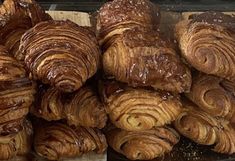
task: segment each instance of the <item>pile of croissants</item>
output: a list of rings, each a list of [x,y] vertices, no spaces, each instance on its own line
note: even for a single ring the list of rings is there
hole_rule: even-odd
[[[0,159],[5,160],[34,153],[49,160],[57,160],[76,157],[91,151],[102,153],[106,151],[108,145],[114,150],[132,160],[150,160],[170,152],[180,139],[180,134],[199,144],[210,146],[215,152],[227,154],[235,154],[235,17],[217,12],[208,12],[192,15],[179,22],[175,27],[175,37],[177,42],[167,38],[160,30],[161,19],[159,7],[147,0],[115,0],[105,3],[98,12],[97,17],[96,31],[89,27],[82,27],[68,20],[64,21],[53,20],[34,0],[5,0],[0,7],[0,131]]]

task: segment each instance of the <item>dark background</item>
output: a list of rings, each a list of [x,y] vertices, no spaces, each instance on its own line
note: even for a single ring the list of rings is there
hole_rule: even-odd
[[[181,11],[204,11],[208,10],[227,11],[235,11],[235,0],[153,0],[151,1],[161,5],[162,10]],[[73,10],[89,12],[93,12],[97,10],[103,3],[107,1],[108,0],[37,0],[45,9],[49,9],[64,10]],[[52,7],[51,4],[55,4]]]

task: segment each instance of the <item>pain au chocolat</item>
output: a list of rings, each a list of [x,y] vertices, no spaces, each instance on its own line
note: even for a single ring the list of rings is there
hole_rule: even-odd
[[[235,123],[235,83],[232,82],[215,76],[203,74],[196,74],[193,78],[193,82],[192,87],[190,92],[185,95],[193,102],[198,105],[199,108],[215,117],[222,117],[234,123]]]
[[[124,31],[121,35],[112,37],[109,42],[107,50],[105,50],[103,57],[103,68],[105,73],[109,76],[113,76],[116,80],[127,83],[132,86],[151,86],[156,89],[171,91],[179,93],[188,92],[190,88],[191,84],[191,73],[189,69],[186,65],[182,63],[173,46],[171,43],[162,39],[158,32],[137,28],[132,29]]]
[[[183,103],[185,110],[183,113],[181,113],[175,122],[175,126],[178,131],[184,136],[189,138],[199,144],[212,146],[214,151],[219,153],[230,154],[234,154],[235,152],[235,126],[228,121],[222,118],[217,117],[213,117],[213,116],[203,111],[196,105],[190,101],[188,100],[184,100]]]
[[[64,94],[59,90],[53,87],[45,88],[44,89],[42,85],[39,89],[38,96],[34,106],[31,109],[31,113],[38,117],[42,118],[48,121],[58,120],[65,119],[69,125],[80,126],[92,127],[103,128],[106,124],[107,119],[107,115],[104,108],[97,95],[91,87],[87,86],[83,87],[77,91],[68,95]]]
[[[8,51],[17,59],[23,61],[24,59],[24,53],[18,52],[17,52],[19,47],[21,36],[29,29],[38,23],[42,21],[48,20],[52,18],[47,14],[44,11],[34,0],[4,0],[3,4],[0,7],[0,44],[5,45]]]
[[[187,19],[180,22],[176,25],[176,34],[183,57],[195,68],[200,71],[209,74],[215,75],[229,80],[235,82],[235,67],[234,69],[235,61],[235,24],[235,16],[227,15],[222,13],[216,12],[206,12],[201,14],[191,16]]]
[[[156,29],[159,27],[160,19],[160,11],[158,7],[150,1],[148,0],[115,0],[106,3],[99,9],[97,19],[97,26],[98,36],[101,44],[103,44],[106,40],[115,35],[120,34],[125,30],[128,29],[138,26],[144,27],[145,28]]]
[[[114,82],[105,82],[102,86],[102,94],[104,99],[105,107],[111,121],[116,127],[130,131],[139,131],[153,129],[151,128],[162,126],[166,124],[169,124],[176,119],[178,115],[182,112],[182,106],[179,97],[168,92],[149,90],[138,88],[132,88],[120,83]]]
[[[34,147],[37,154],[41,156],[50,160],[57,160],[65,158],[69,158],[79,156],[85,153],[87,153],[91,151],[95,151],[98,153],[102,153],[106,150],[107,146],[106,140],[104,135],[98,129],[94,129],[85,127],[80,127],[72,128],[66,125],[67,124],[57,123],[50,123],[42,125],[41,126],[37,128],[34,140]]]
[[[89,78],[95,74],[97,70],[99,64],[100,56],[100,52],[98,44],[95,35],[92,31],[87,28],[78,26],[78,25],[68,20],[66,21],[50,21],[42,22],[38,24],[34,27],[26,32],[22,37],[19,51],[25,54],[25,63],[28,69],[31,73],[33,79],[42,81],[44,84],[48,84],[57,88],[64,92],[72,92],[78,90],[86,81]]]
[[[107,132],[107,135],[106,135],[109,146],[110,146],[116,151],[122,154],[128,158],[128,159],[135,160],[150,160],[163,155],[171,151],[174,145],[178,143],[180,137],[177,132],[173,129],[168,127],[155,127],[154,129],[136,132],[130,131],[126,131],[121,129],[115,128],[113,128]]]
[[[18,132],[22,130],[22,125],[25,117],[28,113],[30,107],[34,101],[35,87],[34,83],[27,78],[27,75],[23,65],[16,60],[12,57],[10,57],[4,46],[0,46],[0,138],[3,137],[6,139],[15,136]]]

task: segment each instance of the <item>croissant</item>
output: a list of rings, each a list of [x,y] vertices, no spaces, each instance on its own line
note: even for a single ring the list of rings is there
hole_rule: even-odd
[[[89,87],[84,87],[79,90],[79,91],[75,93],[73,97],[65,106],[65,114],[67,117],[67,121],[69,125],[92,127],[97,127],[101,129],[102,128],[106,125],[107,117],[104,106],[101,103],[98,97],[93,90]]]
[[[139,131],[151,129],[157,126],[162,126],[170,123],[175,120],[180,113],[181,113],[182,107],[179,97],[168,92],[147,90],[145,89],[135,89],[116,82],[106,82],[103,86],[102,94],[104,98],[106,111],[108,114],[111,121],[116,127],[129,131]]]
[[[69,125],[80,126],[93,127],[102,128],[106,125],[107,117],[105,110],[98,97],[95,93],[91,88],[87,86],[83,87],[77,91],[68,95],[62,94],[57,88],[51,87],[47,89],[41,86],[38,93],[38,98],[35,104],[31,109],[31,113],[38,117],[42,118],[48,121],[65,119]]]
[[[181,113],[180,115],[174,123],[177,130],[183,135],[191,139],[197,143],[204,145],[212,145],[214,146],[213,150],[220,153],[232,154],[235,153],[235,129],[233,125],[228,122],[228,121],[221,118],[216,118],[200,110],[199,109],[196,105],[191,102],[187,101],[184,101],[185,112]]]
[[[91,151],[96,151],[97,153],[101,153],[105,151],[107,147],[105,136],[97,129],[88,128],[84,127],[80,127],[72,128],[64,124],[60,123],[50,123],[37,128],[35,136],[34,143],[34,147],[37,153],[37,154],[50,160],[58,160],[62,158],[66,158],[75,157]]]
[[[137,26],[146,28],[150,28],[154,29],[159,27],[160,19],[160,11],[158,7],[150,1],[148,0],[113,0],[113,1],[105,3],[100,9],[98,13],[97,20],[97,28],[98,36],[102,44],[103,43],[104,43],[108,37],[120,34],[127,29],[129,29]]]
[[[3,160],[7,160],[12,158],[16,156],[17,155],[21,156],[25,155],[29,153],[31,149],[32,137],[33,132],[32,130],[32,126],[30,122],[26,120],[24,123],[23,130],[21,131],[13,138],[7,143],[4,143],[0,142],[0,159]]]
[[[34,99],[35,90],[34,83],[27,78],[26,72],[22,64],[16,61],[14,58],[10,57],[8,53],[4,47],[0,45],[0,140],[2,139],[6,140],[10,139],[22,129],[22,125],[24,118],[28,113],[31,105]]]
[[[187,20],[183,20],[176,25],[176,36],[178,40],[182,53],[183,57],[195,68],[200,71],[205,73],[215,75],[229,80],[235,82],[235,67],[234,69],[235,61],[235,51],[233,50],[235,47],[235,35],[234,33],[235,29],[234,25],[235,21],[235,17],[221,13],[215,12],[206,12],[201,14],[192,16]]]
[[[154,129],[144,131],[136,132],[127,131],[115,128],[111,130],[108,131],[106,136],[108,144],[116,151],[124,155],[129,159],[134,160],[150,160],[163,155],[171,151],[174,145],[178,143],[180,137],[176,131],[171,128],[167,127],[160,127],[156,128],[152,128]]]
[[[235,123],[235,83],[209,75],[199,74],[193,78],[193,84],[190,92],[185,95],[193,102],[199,106],[200,109],[204,111],[209,113],[214,116],[224,117],[225,118]]]
[[[51,17],[43,11],[43,9],[33,0],[5,0],[1,6],[0,7],[0,43],[6,46],[6,47],[10,53],[14,55],[16,59],[21,60],[25,59],[24,58],[24,53],[19,53],[17,52],[19,48],[20,40],[21,36],[29,29],[33,26],[42,21],[48,20],[52,18]]]
[[[38,117],[42,118],[48,121],[57,120],[59,120],[65,118],[64,113],[64,107],[63,96],[62,92],[55,88],[54,87],[46,88],[42,85],[41,85],[37,93],[37,98],[35,101],[35,105],[31,107],[30,112],[34,115]]]
[[[158,32],[153,31],[149,31],[141,29],[135,28],[136,29],[128,30],[124,31],[122,35],[114,37],[112,42],[109,42],[109,48],[105,52],[103,56],[103,68],[106,75],[110,76],[114,76],[116,80],[127,83],[132,86],[151,86],[158,89],[176,92],[180,93],[189,91],[191,84],[191,74],[189,68],[181,62],[174,49],[173,45],[166,41],[161,38]]]
[[[31,73],[34,80],[41,80],[44,84],[48,84],[57,88],[65,92],[72,92],[80,88],[86,81],[89,78],[95,74],[97,70],[99,63],[100,52],[97,40],[96,39],[95,34],[88,29],[77,25],[71,21],[67,20],[68,21],[52,21],[42,22],[38,24],[33,28],[27,31],[22,37],[19,49],[20,52],[25,53],[25,63],[27,67]]]

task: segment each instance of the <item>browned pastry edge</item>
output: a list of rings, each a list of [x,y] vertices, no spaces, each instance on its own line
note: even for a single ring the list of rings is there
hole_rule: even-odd
[[[98,34],[100,39],[104,39],[108,35],[114,35],[123,31],[126,29],[138,26],[149,28],[153,28],[153,29],[157,28],[160,22],[160,15],[159,8],[155,4],[148,0],[115,0],[113,1],[105,3],[100,9],[99,8],[97,19],[97,26]]]
[[[31,73],[34,80],[41,80],[44,84],[48,84],[59,89],[64,92],[72,92],[77,90],[91,77],[95,74],[99,66],[100,60],[100,52],[97,40],[94,33],[87,29],[68,20],[66,21],[50,21],[42,22],[38,24],[34,27],[26,32],[23,36],[21,40],[20,48],[19,51],[25,53],[25,63],[28,69]]]
[[[191,84],[191,73],[188,67],[184,64],[181,61],[175,50],[174,45],[166,40],[162,39],[159,33],[154,31],[139,28],[135,28],[130,30],[126,30],[122,35],[111,37],[110,40],[106,43],[107,49],[104,53],[103,60],[103,69],[106,75],[110,76],[114,76],[116,80],[120,81],[125,82],[132,86],[151,86],[157,89],[165,90],[180,93],[189,91]]]
[[[107,131],[106,135],[109,146],[110,146],[116,151],[122,154],[131,160],[150,160],[161,156],[171,151],[174,145],[178,143],[180,137],[177,132],[173,129],[168,127],[157,127],[159,128],[154,128],[150,130],[148,130],[137,132],[133,132],[127,131],[120,129],[115,128],[111,128]]]
[[[42,156],[50,160],[56,160],[64,158],[69,158],[79,156],[85,153],[87,153],[91,151],[95,151],[98,153],[102,153],[106,150],[107,146],[106,140],[104,135],[97,129],[88,128],[82,127],[71,128],[65,124],[59,123],[47,123],[42,126],[37,128],[37,129],[34,141],[34,147],[38,155]]]
[[[20,39],[23,34],[29,29],[33,26],[42,21],[48,20],[52,19],[51,18],[34,0],[5,0],[1,6],[0,7],[0,42],[1,44],[6,46],[10,53],[14,55],[16,59],[23,61],[24,57],[24,53],[16,52],[18,51]]]
[[[182,106],[180,100],[179,95],[175,95],[168,92],[160,91],[156,91],[149,89],[149,90],[141,88],[131,88],[124,84],[114,81],[109,82],[105,82],[100,84],[101,96],[103,100],[105,105],[106,111],[109,116],[110,121],[116,126],[123,129],[130,131],[137,131],[148,130],[157,127],[169,124],[176,119],[178,115],[182,112]]]

